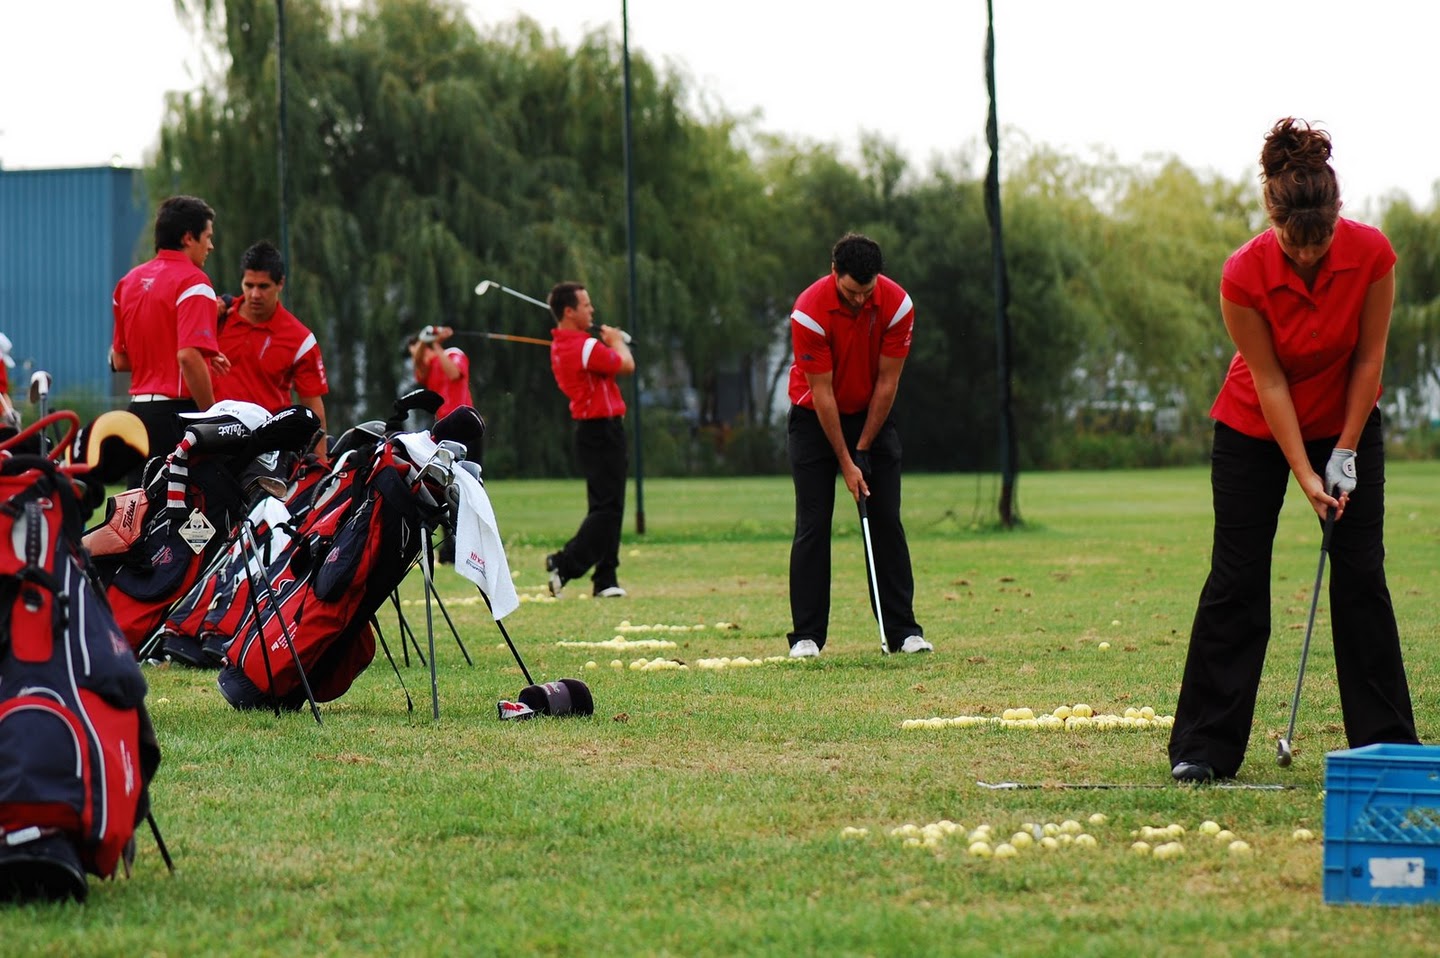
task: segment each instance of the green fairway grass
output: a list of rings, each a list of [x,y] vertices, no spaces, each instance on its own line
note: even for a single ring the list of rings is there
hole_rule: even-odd
[[[993,476],[909,475],[904,510],[916,577],[916,610],[935,654],[883,657],[869,605],[859,522],[841,488],[835,522],[831,634],[819,659],[702,670],[701,658],[784,656],[792,493],[788,477],[645,481],[646,535],[635,535],[633,482],[619,568],[627,599],[588,599],[589,582],[571,582],[562,601],[548,601],[542,560],[574,531],[584,508],[581,481],[488,481],[522,605],[504,621],[535,681],[581,677],[595,695],[594,717],[498,722],[495,702],[515,697],[526,681],[471,585],[445,566],[436,581],[474,666],[435,611],[440,721],[431,720],[429,669],[401,663],[414,713],[383,654],[323,716],[233,712],[217,694],[213,673],[150,666],[150,707],[164,754],[152,800],[178,870],[170,877],[144,828],[132,878],[93,884],[89,904],[0,909],[0,955],[1293,955],[1432,955],[1440,938],[1440,907],[1325,906],[1321,900],[1325,753],[1345,747],[1322,592],[1290,769],[1275,767],[1275,738],[1285,730],[1319,551],[1319,523],[1292,486],[1274,550],[1273,635],[1242,784],[1290,784],[1281,792],[1170,785],[1165,729],[902,728],[905,720],[1087,704],[1108,715],[1145,707],[1173,715],[1194,604],[1208,567],[1211,497],[1206,469],[1021,475],[1018,530],[995,529]],[[1389,465],[1387,560],[1422,740],[1440,735],[1440,462]],[[1029,846],[1007,861],[970,856],[966,832],[988,824],[998,842],[1022,827],[1074,820],[1096,845]],[[1185,827],[1183,856],[1163,861],[1131,851],[1132,831],[1174,823]],[[934,848],[908,846],[890,830],[947,821],[962,827]],[[418,571],[402,586],[405,614],[424,640],[425,610]],[[976,782],[1127,785],[1135,788],[990,791]],[[556,644],[612,640],[671,640],[674,648],[619,650]],[[1211,819],[1252,847],[1241,857],[1198,830]],[[392,652],[401,650],[392,610],[379,617]],[[660,657],[688,668],[643,671],[630,664]]]

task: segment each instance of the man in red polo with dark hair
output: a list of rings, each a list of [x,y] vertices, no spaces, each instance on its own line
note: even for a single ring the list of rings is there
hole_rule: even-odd
[[[329,390],[321,354],[314,334],[278,301],[285,286],[286,266],[278,249],[269,241],[260,241],[246,250],[241,259],[243,293],[224,314],[218,342],[231,365],[229,371],[214,378],[215,398],[241,400],[256,403],[274,414],[291,405],[293,392],[296,402],[315,411],[323,431],[325,424],[324,396]],[[323,440],[317,451],[323,455]]]
[[[132,269],[116,286],[113,298],[114,327],[110,356],[112,370],[131,372],[129,409],[145,424],[152,457],[167,455],[184,437],[179,413],[207,410],[214,402],[211,365],[219,372],[228,371],[229,363],[219,350],[216,329],[216,295],[203,267],[212,249],[214,210],[200,198],[174,195],[160,203],[154,226],[155,258]],[[139,487],[143,476],[143,466],[126,477],[131,487]]]
[[[626,407],[615,379],[633,373],[636,366],[623,329],[601,325],[599,340],[589,334],[595,309],[583,284],[562,281],[552,289],[547,300],[558,327],[552,330],[551,365],[558,386],[568,399],[570,415],[575,421],[575,448],[586,481],[588,513],[574,536],[558,551],[545,558],[551,594],[559,597],[566,582],[581,577],[593,566],[593,595],[613,599],[627,594],[617,581],[628,459],[623,419]]]
[[[901,518],[901,444],[890,414],[911,341],[914,313],[910,297],[899,285],[881,274],[884,264],[880,246],[866,236],[850,233],[832,247],[832,270],[799,295],[790,318],[795,359],[790,370],[787,445],[796,497],[796,525],[790,560],[790,595],[793,629],[788,636],[792,658],[817,657],[827,640],[831,576],[831,529],[837,472],[855,501],[865,498],[888,649],[908,653],[933,651],[913,613],[913,574]]]

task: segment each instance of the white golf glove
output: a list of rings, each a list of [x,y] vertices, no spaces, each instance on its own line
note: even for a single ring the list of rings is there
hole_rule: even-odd
[[[1348,494],[1354,491],[1357,484],[1356,455],[1355,451],[1338,447],[1333,450],[1325,470],[1325,482],[1327,492],[1332,495]]]

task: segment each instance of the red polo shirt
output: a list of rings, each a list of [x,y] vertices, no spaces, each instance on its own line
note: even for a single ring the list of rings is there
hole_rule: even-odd
[[[1360,315],[1368,288],[1392,269],[1397,259],[1389,240],[1376,228],[1343,218],[1337,220],[1333,242],[1323,259],[1311,290],[1288,264],[1272,229],[1260,234],[1231,255],[1222,271],[1221,296],[1232,303],[1257,310],[1269,327],[1276,355],[1286,376],[1303,439],[1310,440],[1338,436],[1343,427],[1351,359],[1359,337]],[[1251,438],[1274,439],[1262,413],[1251,371],[1237,351],[1209,415]]]
[[[799,295],[790,318],[794,356],[789,379],[789,398],[795,404],[813,410],[813,398],[805,375],[831,373],[838,410],[844,414],[857,413],[867,409],[878,377],[880,355],[904,359],[910,350],[914,319],[912,298],[897,284],[881,274],[873,292],[856,315],[840,300],[833,275],[825,275]]]
[[[217,353],[216,320],[216,296],[207,275],[180,250],[160,250],[155,258],[134,268],[117,284],[113,297],[114,329],[111,347],[129,357],[132,373],[130,391],[132,395],[151,393],[176,398],[191,398],[176,358],[179,349],[193,347],[209,358]]]
[[[237,299],[228,313],[219,337],[220,351],[230,360],[231,368],[227,374],[212,373],[216,401],[232,399],[257,403],[274,414],[292,404],[291,390],[303,397],[323,396],[329,391],[321,355],[314,334],[282,305],[278,305],[270,318],[262,323],[251,323],[240,315],[241,301]]]
[[[622,362],[620,355],[596,338],[583,331],[567,327],[558,327],[551,330],[552,340],[550,355],[553,374],[559,388],[568,397],[570,415],[576,420],[610,418],[624,415],[626,406],[616,381]]]
[[[469,361],[465,353],[457,347],[449,347],[443,351],[457,366],[461,372],[460,378],[452,380],[446,375],[438,356],[431,359],[420,385],[437,393],[442,397],[442,403],[435,415],[438,420],[460,406],[473,405],[469,382]]]

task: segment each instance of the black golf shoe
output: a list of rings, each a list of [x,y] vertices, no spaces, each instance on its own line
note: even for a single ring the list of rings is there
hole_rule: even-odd
[[[1213,781],[1216,777],[1212,766],[1203,762],[1182,761],[1175,764],[1172,770],[1172,777],[1175,781],[1183,783],[1203,783]]]

